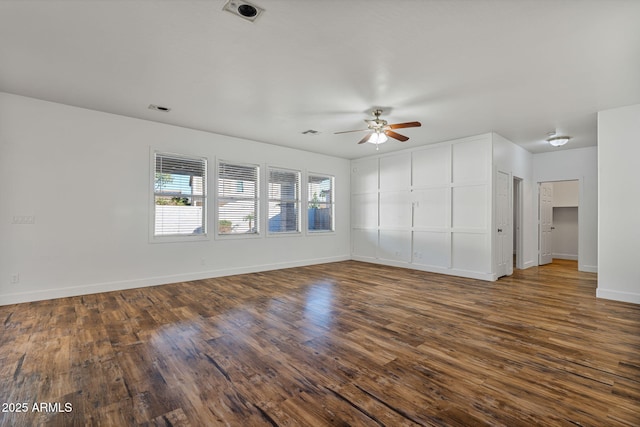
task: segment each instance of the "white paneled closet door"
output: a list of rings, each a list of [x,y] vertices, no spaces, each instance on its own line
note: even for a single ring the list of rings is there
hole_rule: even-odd
[[[379,158],[379,240],[378,259],[408,263],[411,259],[411,234],[412,208],[410,187],[411,183],[411,153],[403,153]]]
[[[495,248],[496,252],[496,273],[497,277],[509,275],[513,273],[512,261],[513,255],[512,225],[511,224],[513,214],[510,203],[510,186],[511,178],[509,174],[501,171],[497,171],[496,176],[496,213],[495,218],[496,222],[495,239],[496,244]]]
[[[553,183],[547,182],[539,184],[539,265],[542,265],[551,263],[553,259],[552,250],[552,239],[553,215]]]
[[[492,200],[490,183],[491,177],[492,145],[489,137],[480,137],[453,143],[452,148],[452,201],[451,205],[452,215],[452,268],[464,272],[473,272],[489,274],[493,268],[492,255],[491,222]]]
[[[413,204],[412,231],[412,242],[413,246],[412,263],[416,265],[441,270],[451,268],[451,144],[416,150],[412,154],[412,200]]]
[[[378,158],[357,160],[352,163],[351,181],[352,193],[351,197],[352,211],[351,223],[352,227],[352,255],[367,259],[376,259],[378,249],[379,201],[378,187],[379,177]]]

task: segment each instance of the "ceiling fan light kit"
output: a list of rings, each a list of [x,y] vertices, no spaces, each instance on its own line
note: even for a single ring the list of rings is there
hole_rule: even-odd
[[[389,139],[388,138],[384,133],[380,132],[375,132],[371,134],[367,141],[369,143],[377,144],[375,145],[381,144],[387,141]]]
[[[381,109],[374,109],[372,113],[375,118],[373,119],[366,119],[364,120],[368,127],[365,129],[335,132],[335,134],[369,131],[370,132],[357,143],[362,144],[368,142],[376,145],[377,150],[379,145],[387,141],[389,137],[397,140],[401,142],[406,142],[409,138],[393,131],[393,129],[416,127],[420,127],[421,123],[416,121],[393,124],[389,124],[386,120],[381,119],[380,117],[383,112]]]

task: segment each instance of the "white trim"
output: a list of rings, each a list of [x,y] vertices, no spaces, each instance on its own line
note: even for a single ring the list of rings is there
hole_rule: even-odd
[[[336,230],[335,205],[336,193],[336,183],[335,176],[327,173],[318,173],[306,170],[304,176],[304,184],[305,188],[304,193],[305,196],[302,205],[305,213],[304,218],[305,235],[309,236],[321,234],[335,234]],[[308,185],[309,185],[309,176],[329,178],[331,181],[331,230],[309,230],[308,215],[310,197]]]
[[[193,234],[191,235],[176,235],[154,236],[150,236],[149,243],[153,244],[174,243],[198,242],[207,241],[211,240],[208,234]]]
[[[150,167],[149,170],[150,183],[148,221],[148,242],[152,244],[165,243],[175,243],[196,242],[209,241],[209,204],[210,192],[209,185],[210,173],[209,158],[205,156],[178,153],[160,150],[151,146],[149,148]],[[156,194],[155,189],[156,155],[161,155],[172,156],[189,160],[204,160],[205,164],[204,194],[202,198],[204,204],[203,209],[203,225],[206,233],[198,234],[185,234],[155,235],[155,214],[156,210],[155,199]]]
[[[242,162],[231,161],[216,157],[215,160],[214,186],[214,193],[213,197],[214,203],[214,217],[213,234],[215,240],[219,240],[245,238],[263,238],[266,234],[262,232],[265,226],[265,217],[266,209],[264,205],[263,196],[265,181],[266,168],[263,164]],[[220,211],[219,204],[220,200],[219,187],[220,164],[222,163],[237,166],[253,167],[257,168],[256,198],[258,206],[257,211],[258,219],[255,223],[257,232],[253,233],[219,233]]]
[[[580,271],[587,272],[596,273],[598,272],[598,268],[596,264],[596,266],[590,265],[581,265],[579,264],[578,270]]]
[[[265,234],[260,232],[254,233],[237,233],[217,234],[217,231],[214,239],[222,241],[225,240],[248,239],[260,239],[265,237]]]
[[[452,276],[456,276],[488,281],[496,281],[498,277],[493,273],[487,273],[451,268],[446,268],[408,263],[408,262],[388,260],[377,258],[365,257],[356,255],[352,255],[351,259],[357,261],[403,268],[428,272]]]
[[[336,233],[335,230],[307,230],[306,235],[309,236],[329,235],[333,235]]]
[[[303,187],[303,171],[298,169],[294,169],[277,166],[268,163],[265,167],[265,172],[266,176],[264,193],[266,202],[264,207],[265,233],[268,238],[275,237],[284,237],[299,236],[303,235],[302,230],[303,194],[302,185]],[[270,222],[269,213],[270,204],[272,200],[269,193],[270,175],[270,170],[277,170],[297,173],[298,177],[298,187],[296,203],[297,215],[297,230],[293,231],[269,231],[269,223]],[[277,201],[282,199],[273,199]]]
[[[578,259],[578,255],[576,254],[570,254],[556,253],[552,253],[553,260],[554,259],[573,260],[577,261]]]
[[[512,182],[513,186],[512,191],[512,195],[517,192],[517,201],[514,197],[513,203],[514,217],[517,222],[511,225],[514,231],[514,238],[517,246],[513,248],[516,255],[516,262],[515,269],[525,269],[529,263],[525,262],[524,257],[524,183],[524,179],[514,175],[512,175]]]
[[[603,289],[598,288],[596,291],[596,297],[599,298],[629,303],[640,304],[640,294],[636,293],[624,292],[615,290]]]
[[[2,295],[0,306],[5,305],[16,304],[35,301],[86,295],[105,292],[118,291],[153,286],[207,279],[212,278],[290,268],[344,261],[352,259],[349,255],[343,255],[330,257],[301,260],[300,261],[265,264],[245,267],[229,268],[155,277],[139,279],[80,285],[62,288],[7,294]]]

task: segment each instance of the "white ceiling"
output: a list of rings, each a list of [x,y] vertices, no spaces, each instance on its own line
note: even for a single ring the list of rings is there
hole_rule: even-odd
[[[363,128],[373,106],[387,107],[384,116],[390,123],[419,120],[424,126],[400,131],[411,139],[403,144],[392,140],[379,148],[384,152],[494,131],[535,153],[551,150],[543,140],[554,130],[574,137],[564,149],[597,145],[596,114],[599,110],[640,103],[640,0],[536,0],[532,1],[482,0],[251,0],[266,10],[254,24],[222,10],[225,0],[68,0],[0,0],[0,91],[102,111],[349,158],[361,157],[376,153],[373,144],[355,144],[364,134],[332,134],[337,131]],[[150,103],[171,107],[169,114],[147,109]],[[301,135],[308,129],[318,130],[320,135]]]

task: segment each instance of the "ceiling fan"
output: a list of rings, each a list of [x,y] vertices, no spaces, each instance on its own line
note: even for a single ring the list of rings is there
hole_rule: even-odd
[[[389,124],[386,120],[381,119],[380,115],[384,112],[380,109],[375,109],[372,113],[375,119],[369,120],[364,119],[368,126],[367,129],[343,131],[334,133],[338,134],[354,132],[370,131],[357,143],[360,144],[368,142],[378,145],[387,141],[389,136],[390,137],[402,142],[406,141],[410,138],[392,131],[395,129],[416,127],[420,127],[421,123],[417,121],[393,124]]]

